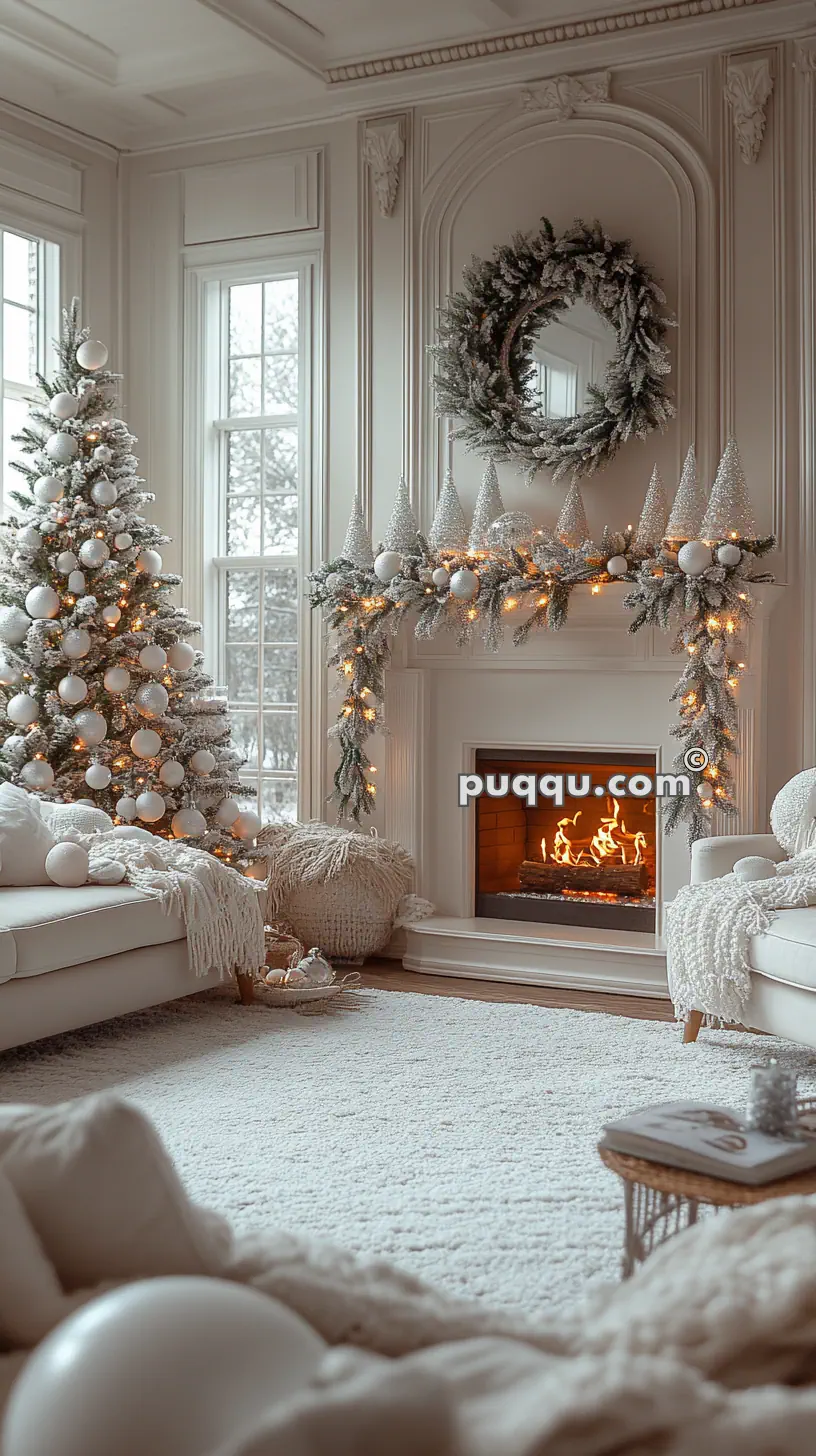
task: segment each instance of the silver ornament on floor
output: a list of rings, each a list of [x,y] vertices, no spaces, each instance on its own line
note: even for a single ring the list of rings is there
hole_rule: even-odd
[[[298,963],[296,969],[303,973],[304,979],[302,983],[311,986],[323,986],[331,984],[334,979],[334,970],[327,958],[321,953],[318,947],[313,947]]]

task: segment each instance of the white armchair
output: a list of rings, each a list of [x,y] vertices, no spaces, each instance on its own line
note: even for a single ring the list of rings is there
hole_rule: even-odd
[[[738,835],[706,838],[699,840],[693,845],[691,855],[691,884],[703,883],[730,873],[739,859],[750,856],[758,856],[771,859],[778,863],[788,857],[772,832],[766,834]]]

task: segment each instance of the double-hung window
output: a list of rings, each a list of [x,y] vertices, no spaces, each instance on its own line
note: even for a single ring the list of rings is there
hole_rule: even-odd
[[[2,311],[0,318],[0,357],[2,361],[2,377],[0,383],[0,438],[2,453],[0,478],[3,503],[8,504],[10,490],[22,485],[21,477],[11,466],[11,461],[20,457],[20,449],[12,439],[23,427],[28,412],[26,402],[37,390],[36,375],[50,370],[53,365],[53,340],[59,329],[59,248],[57,244],[0,225],[0,292]]]

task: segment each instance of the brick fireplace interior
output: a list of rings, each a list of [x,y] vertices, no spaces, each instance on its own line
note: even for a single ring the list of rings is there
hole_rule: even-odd
[[[536,808],[512,794],[495,798],[485,792],[476,799],[476,916],[649,932],[655,931],[657,836],[655,797],[618,796],[605,791],[612,775],[656,774],[656,756],[641,752],[477,750],[475,771],[484,777],[521,774],[574,776],[579,784],[587,775],[591,781],[591,792],[579,798],[565,797],[562,807],[539,795]]]

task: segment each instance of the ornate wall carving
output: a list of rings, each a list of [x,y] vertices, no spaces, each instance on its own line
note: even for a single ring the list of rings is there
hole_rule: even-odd
[[[734,129],[743,161],[747,164],[754,164],[758,158],[766,126],[766,108],[773,89],[773,79],[768,58],[760,57],[750,60],[729,62],[726,75],[725,96],[731,110]]]

